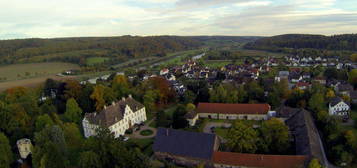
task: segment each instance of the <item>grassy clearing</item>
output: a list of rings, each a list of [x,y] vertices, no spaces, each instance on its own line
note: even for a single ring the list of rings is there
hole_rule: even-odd
[[[229,61],[223,60],[206,60],[204,63],[205,66],[212,68],[220,68],[228,64],[234,63],[232,61],[228,60]]]
[[[103,57],[91,57],[86,59],[86,64],[92,66],[92,65],[104,63],[105,61],[109,60],[109,58]]]
[[[47,76],[52,75],[63,72],[63,71],[73,69],[79,69],[79,66],[74,64],[54,62],[55,63],[38,63],[22,64],[18,64],[3,66],[0,67],[0,82],[18,80],[34,78]]]
[[[221,137],[225,139],[226,139],[228,134],[229,130],[228,128],[215,128],[214,130],[215,134],[216,134]]]

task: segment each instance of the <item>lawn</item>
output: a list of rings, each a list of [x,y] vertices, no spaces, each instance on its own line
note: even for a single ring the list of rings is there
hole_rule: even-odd
[[[228,60],[229,61],[225,60],[205,60],[205,63],[204,61],[205,66],[209,67],[210,68],[220,68],[228,64],[232,64],[232,61]]]
[[[92,65],[104,63],[105,61],[109,60],[109,58],[103,57],[91,57],[86,59],[86,64],[90,66]]]
[[[140,135],[144,136],[148,136],[153,134],[153,131],[151,130],[144,130],[140,132]]]
[[[221,128],[215,128],[214,130],[215,134],[216,134],[221,137],[225,139],[226,139],[228,134],[229,128],[225,128],[219,127]]]

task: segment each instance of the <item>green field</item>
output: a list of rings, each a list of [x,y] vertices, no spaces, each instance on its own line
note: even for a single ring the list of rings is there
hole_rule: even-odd
[[[104,63],[105,61],[109,60],[109,58],[103,57],[89,57],[91,58],[87,58],[86,61],[86,65],[90,65],[90,66],[92,65]]]
[[[220,68],[228,64],[234,63],[232,61],[228,60],[205,60],[204,63],[204,65],[210,68]]]
[[[79,66],[74,64],[66,63],[60,63],[56,62],[58,63],[39,63],[21,64],[17,64],[4,66],[0,66],[0,76],[1,82],[17,80],[33,78],[40,77],[57,74],[62,72],[66,70],[77,69],[79,69]]]

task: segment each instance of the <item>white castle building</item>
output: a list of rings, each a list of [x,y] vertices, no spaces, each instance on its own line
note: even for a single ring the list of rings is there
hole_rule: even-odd
[[[145,107],[140,103],[135,100],[129,94],[129,98],[123,98],[119,102],[114,102],[108,107],[105,106],[103,110],[99,112],[90,113],[86,113],[84,118],[82,121],[83,128],[84,130],[84,134],[86,138],[96,135],[96,132],[99,127],[108,128],[115,136],[115,138],[125,134],[126,129],[127,130],[136,124],[139,124],[147,120]]]

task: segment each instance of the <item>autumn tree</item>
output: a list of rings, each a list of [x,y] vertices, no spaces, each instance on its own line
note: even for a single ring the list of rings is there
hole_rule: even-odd
[[[67,100],[66,106],[66,110],[64,114],[65,119],[68,121],[78,123],[76,124],[80,123],[82,116],[82,110],[78,105],[75,99],[73,98],[71,98]]]
[[[357,53],[353,53],[355,54],[351,54],[350,59],[351,61],[356,62],[357,62]]]
[[[325,104],[324,95],[320,93],[316,93],[314,94],[313,94],[309,100],[308,105],[309,103],[309,108],[315,111],[319,111],[324,109],[325,108]]]
[[[229,130],[227,137],[227,145],[233,152],[244,153],[254,153],[257,149],[258,134],[257,133],[251,126],[244,123],[243,121],[238,120],[234,122],[232,126]]]
[[[112,89],[114,90],[116,98],[119,98],[124,97],[128,95],[130,90],[129,89],[129,83],[126,77],[127,76],[122,75],[118,75],[116,76],[115,76],[112,82]]]
[[[96,85],[94,88],[93,92],[90,96],[90,98],[94,100],[96,102],[95,105],[97,111],[101,110],[103,108],[105,104],[104,93],[105,87],[102,85]]]
[[[318,159],[315,158],[311,160],[308,166],[308,168],[323,168],[323,167],[320,163]]]
[[[82,90],[82,86],[80,84],[77,80],[67,80],[65,83],[65,89],[64,91],[66,99],[75,98],[73,99],[78,99],[81,94]]]
[[[357,86],[357,69],[353,69],[349,72],[348,76],[348,80],[353,86]]]

